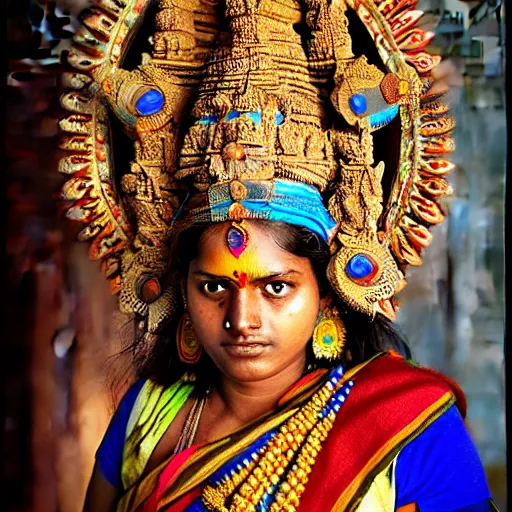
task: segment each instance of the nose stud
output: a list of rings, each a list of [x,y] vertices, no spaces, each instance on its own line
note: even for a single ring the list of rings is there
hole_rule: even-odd
[[[227,330],[231,328],[231,325],[229,321],[227,319],[224,323],[224,328]]]

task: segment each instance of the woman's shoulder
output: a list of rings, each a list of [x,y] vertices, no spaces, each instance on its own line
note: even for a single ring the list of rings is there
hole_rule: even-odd
[[[103,476],[113,485],[118,488],[122,487],[121,478],[121,469],[123,462],[126,441],[139,423],[148,417],[152,417],[160,410],[164,409],[175,397],[183,395],[183,387],[190,387],[180,380],[168,386],[163,385],[147,378],[138,378],[127,390],[118,405],[96,454],[96,461]]]
[[[379,354],[355,368],[353,379],[370,399],[377,393],[383,398],[382,391],[389,397],[398,397],[400,402],[404,407],[407,403],[416,404],[419,399],[426,404],[433,404],[438,401],[454,400],[460,413],[465,418],[466,410],[466,399],[462,390],[454,380],[440,372],[430,368],[422,366],[418,363],[410,359],[408,360],[394,351],[387,351]],[[381,401],[385,404],[386,400]]]
[[[122,462],[122,456],[128,422],[135,403],[142,389],[147,382],[147,379],[139,378],[130,386],[121,399],[110,422],[106,432],[96,453],[96,462],[101,473],[109,483],[118,488],[121,488],[120,473],[120,469]]]
[[[399,507],[412,503],[417,503],[422,511],[456,510],[462,507],[482,503],[485,507],[490,496],[483,467],[475,445],[457,408],[452,405],[436,419],[403,447],[397,458],[396,471],[397,505]]]

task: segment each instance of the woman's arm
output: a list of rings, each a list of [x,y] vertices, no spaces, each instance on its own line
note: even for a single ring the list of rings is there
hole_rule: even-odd
[[[123,487],[121,479],[121,471],[126,430],[128,420],[135,401],[144,383],[144,379],[140,379],[130,388],[120,402],[119,406],[110,423],[96,454],[96,462],[88,488],[83,512],[111,512],[116,510],[117,503],[121,497]]]
[[[102,474],[96,464],[89,484],[86,496],[83,512],[114,512],[116,509],[119,498],[120,500],[119,490],[110,483],[108,481]]]

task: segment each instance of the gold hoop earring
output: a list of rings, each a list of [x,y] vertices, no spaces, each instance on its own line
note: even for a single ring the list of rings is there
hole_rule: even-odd
[[[334,308],[325,308],[320,312],[318,321],[313,333],[313,341],[312,345],[314,354],[317,359],[323,359],[334,360],[340,358],[345,343],[346,335],[346,329],[336,309]]]
[[[178,325],[176,336],[176,340],[179,358],[184,363],[192,365],[198,362],[202,353],[202,347],[197,339],[193,329],[189,313],[184,313]]]

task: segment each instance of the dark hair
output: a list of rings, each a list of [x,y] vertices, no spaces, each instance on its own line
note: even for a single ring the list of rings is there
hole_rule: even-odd
[[[407,358],[411,357],[410,351],[404,339],[390,320],[378,314],[373,319],[346,306],[331,289],[327,279],[326,269],[331,256],[328,244],[318,235],[304,227],[279,222],[257,221],[273,238],[279,247],[297,256],[308,258],[318,281],[320,292],[323,296],[330,292],[333,298],[333,304],[338,310],[347,330],[346,347],[341,359],[346,369],[369,359],[377,353],[388,350],[395,350]],[[191,367],[181,362],[178,356],[175,340],[179,319],[184,311],[177,311],[175,318],[171,321],[166,330],[157,340],[149,356],[145,358],[139,370],[141,376],[152,379],[166,386],[177,380]],[[187,275],[190,262],[197,257],[201,240],[209,224],[186,229],[177,239],[172,251],[177,257],[175,262],[182,276]],[[197,390],[202,390],[211,385],[219,373],[208,355],[203,354],[200,361],[194,368],[194,372],[197,376]],[[318,366],[330,367],[340,361],[320,363],[314,359],[310,342],[308,346],[307,361]]]

